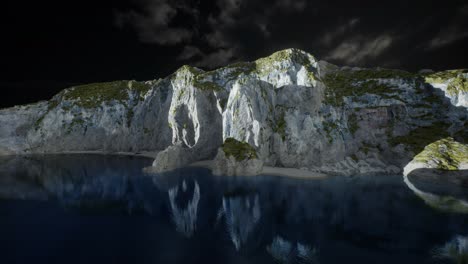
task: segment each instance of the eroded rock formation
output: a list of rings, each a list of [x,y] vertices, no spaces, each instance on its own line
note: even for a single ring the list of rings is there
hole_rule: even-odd
[[[78,151],[128,152],[161,151],[154,163],[154,171],[170,170],[200,160],[213,159],[227,137],[247,143],[255,149],[258,157],[265,165],[300,168],[327,173],[346,175],[397,173],[428,145],[448,136],[461,143],[468,142],[467,81],[467,70],[415,74],[398,70],[339,67],[320,60],[301,50],[287,49],[252,62],[238,63],[211,71],[185,66],[166,78],[147,82],[125,81],[85,85],[66,89],[48,101],[0,110],[0,155]]]

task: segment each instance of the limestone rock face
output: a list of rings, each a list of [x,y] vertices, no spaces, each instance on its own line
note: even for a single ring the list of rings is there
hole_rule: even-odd
[[[257,175],[261,173],[263,168],[263,161],[256,159],[246,159],[238,161],[232,156],[226,156],[226,155],[222,148],[219,148],[218,153],[214,159],[213,166],[212,170],[214,175],[240,176],[250,176]]]
[[[193,162],[195,159],[190,149],[186,148],[181,144],[177,144],[179,145],[174,145],[167,148],[163,151],[159,152],[153,162],[152,167],[147,171],[155,173],[169,171],[178,168],[186,166]]]
[[[171,83],[174,95],[170,107],[168,117],[168,123],[172,131],[172,144],[175,145],[179,144],[188,149],[186,150],[196,156],[196,160],[207,159],[213,158],[216,153],[216,150],[222,142],[222,119],[218,108],[214,91],[212,87],[204,87],[206,86],[195,78],[203,71],[189,66],[184,66],[176,72],[171,79]]]
[[[4,155],[20,153],[24,150],[31,148],[31,144],[28,140],[27,135],[40,115],[47,109],[47,102],[40,102],[35,104],[23,106],[18,106],[11,108],[0,110],[0,155]]]
[[[147,82],[123,81],[87,85],[69,88],[56,95],[49,101],[31,105],[0,110],[0,118],[2,122],[0,133],[0,148],[7,148],[16,154],[29,153],[48,153],[70,151],[104,151],[108,152],[125,151],[138,152],[136,151],[163,149],[171,144],[170,129],[167,124],[167,118],[172,95],[172,91],[165,80]]]
[[[155,163],[155,171],[164,170],[215,157],[218,149],[228,138],[247,143],[255,149],[258,160],[269,166],[301,168],[332,174],[349,175],[394,173],[399,171],[429,144],[446,137],[451,137],[460,142],[468,142],[467,70],[412,73],[398,70],[339,67],[320,60],[301,50],[287,49],[252,62],[238,63],[210,71],[184,66],[166,78],[147,82],[125,81],[84,85],[66,89],[46,102],[0,110],[0,155],[73,151],[137,152],[142,151],[160,151]]]
[[[425,80],[429,83],[434,87],[442,90],[445,94],[451,100],[452,104],[457,106],[468,107],[468,70],[450,70],[446,71],[441,71],[443,72],[425,74]]]

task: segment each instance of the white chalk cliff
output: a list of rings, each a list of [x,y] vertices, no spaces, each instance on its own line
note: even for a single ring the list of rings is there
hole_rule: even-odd
[[[225,139],[230,138],[250,144],[256,150],[256,157],[266,165],[309,169],[326,173],[347,175],[392,173],[401,172],[404,166],[428,145],[448,136],[462,143],[468,142],[468,72],[461,70],[415,74],[398,70],[339,67],[320,60],[301,50],[287,49],[252,62],[238,63],[211,71],[185,66],[166,78],[147,82],[125,81],[85,85],[66,89],[48,101],[0,110],[0,155],[78,151],[130,152],[160,151],[153,165],[156,171],[177,168],[196,161],[214,158]]]

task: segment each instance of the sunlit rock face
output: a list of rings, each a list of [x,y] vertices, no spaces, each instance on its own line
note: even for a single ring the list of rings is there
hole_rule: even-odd
[[[157,149],[170,145],[170,129],[167,125],[167,119],[171,98],[171,91],[165,80],[147,82],[121,81],[72,87],[61,92],[48,101],[26,106],[7,109],[1,112],[2,119],[20,118],[15,125],[8,126],[10,131],[1,131],[1,138],[14,138],[18,143],[12,146],[4,145],[0,148],[6,148],[16,153],[45,153],[69,151],[88,151],[92,150],[109,151],[133,151]]]
[[[416,155],[404,168],[404,175],[442,181],[451,182],[461,186],[468,186],[468,145],[456,141],[452,138],[444,138],[426,146],[423,151]]]
[[[434,73],[425,74],[425,80],[429,83],[434,87],[442,90],[445,94],[451,100],[452,104],[457,106],[468,107],[468,70],[450,70]]]
[[[198,157],[193,160],[212,158],[215,155],[217,148],[222,142],[221,131],[221,117],[217,107],[215,94],[213,92],[214,87],[204,87],[205,84],[199,80],[198,76],[203,73],[201,70],[188,66],[184,66],[175,73],[171,79],[174,95],[170,108],[168,119],[169,125],[172,130],[172,144],[176,144],[181,143],[184,147],[188,148]]]
[[[468,142],[467,91],[467,72],[463,70],[415,74],[398,70],[339,67],[317,59],[302,50],[286,49],[252,62],[238,63],[210,71],[184,66],[166,78],[148,82],[122,81],[73,87],[65,90],[46,102],[0,110],[0,155],[13,154],[74,151],[160,151],[153,165],[155,172],[181,167],[195,161],[214,158],[218,149],[228,137],[255,147],[259,159],[267,165],[300,168],[332,174],[348,175],[397,173],[428,145],[443,138],[452,137],[459,142]]]
[[[223,197],[221,212],[224,217],[227,231],[236,250],[240,250],[243,245],[247,243],[249,238],[251,238],[253,232],[261,217],[261,213],[258,195],[248,195],[242,196]]]

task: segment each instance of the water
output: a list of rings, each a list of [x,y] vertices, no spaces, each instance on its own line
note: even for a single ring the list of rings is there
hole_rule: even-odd
[[[144,158],[92,155],[59,155],[0,159],[0,263],[286,263],[455,263],[454,259],[433,257],[454,248],[461,252],[456,257],[463,259],[463,244],[468,234],[468,214],[463,213],[463,201],[467,200],[467,189],[444,185],[438,194],[433,185],[422,182],[410,182],[410,189],[401,176],[359,177],[334,177],[317,180],[304,180],[265,176],[253,177],[216,177],[203,168],[189,168],[155,176],[142,175],[141,168],[150,165],[152,161]],[[437,201],[455,206],[439,208]]]

